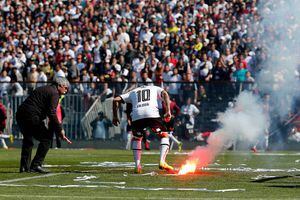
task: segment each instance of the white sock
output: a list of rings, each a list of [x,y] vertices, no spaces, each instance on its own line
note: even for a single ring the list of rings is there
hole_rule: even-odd
[[[126,150],[130,150],[130,146],[132,138],[132,136],[131,132],[128,132],[127,135],[127,139]]]
[[[173,136],[173,131],[170,131],[169,134],[169,138],[178,145],[180,142],[176,139],[178,138],[175,138],[174,134]]]
[[[141,155],[142,151],[141,144],[141,138],[138,139],[134,138],[133,138],[132,142],[132,146],[133,154],[136,168],[137,167],[139,167],[141,162]]]
[[[8,149],[8,148],[4,139],[2,138],[1,140],[2,146],[4,149]]]
[[[161,137],[160,150],[160,163],[164,163],[166,159],[166,157],[169,151],[169,137],[163,137],[162,139]]]

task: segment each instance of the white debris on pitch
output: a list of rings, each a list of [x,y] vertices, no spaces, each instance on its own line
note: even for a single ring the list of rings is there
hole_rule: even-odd
[[[117,185],[124,185],[127,183],[125,182],[109,182],[93,181],[89,181],[92,179],[96,179],[97,177],[93,175],[87,176],[89,175],[85,175],[82,177],[77,177],[74,179],[73,180],[77,182],[80,182],[78,181],[86,183],[101,184]]]
[[[96,179],[97,177],[92,175],[90,176],[85,175],[82,177],[77,177],[73,180],[76,181],[84,181],[92,179]]]
[[[130,174],[132,176],[155,176],[159,174],[156,172],[152,171],[152,172],[141,174]],[[125,177],[127,177],[129,174],[127,172],[124,172],[123,175]]]

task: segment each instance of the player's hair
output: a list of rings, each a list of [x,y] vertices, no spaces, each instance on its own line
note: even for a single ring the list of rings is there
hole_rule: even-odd
[[[66,86],[69,87],[70,85],[69,81],[64,77],[56,77],[54,80],[54,84],[58,86],[58,85],[62,86]]]

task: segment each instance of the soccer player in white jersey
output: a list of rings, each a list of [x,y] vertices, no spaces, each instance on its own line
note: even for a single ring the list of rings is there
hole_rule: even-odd
[[[142,152],[141,143],[144,129],[149,127],[155,133],[161,138],[160,149],[160,158],[159,169],[167,170],[168,171],[172,171],[173,167],[168,165],[165,160],[169,150],[169,140],[168,133],[166,128],[163,124],[163,122],[159,113],[158,100],[163,100],[166,105],[165,119],[166,121],[170,120],[171,116],[170,107],[170,101],[169,96],[167,92],[161,88],[156,86],[141,86],[129,92],[119,96],[115,97],[113,101],[113,123],[116,127],[120,123],[118,116],[118,109],[121,103],[132,103],[132,113],[131,111],[133,137],[132,142],[132,148],[134,157],[135,165],[135,173],[141,173],[142,169],[141,164],[141,150]]]

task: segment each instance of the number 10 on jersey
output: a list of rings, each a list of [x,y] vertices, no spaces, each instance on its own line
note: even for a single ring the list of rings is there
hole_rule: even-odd
[[[149,101],[150,99],[150,89],[143,89],[145,90],[141,90],[137,91],[138,102],[140,102]]]

